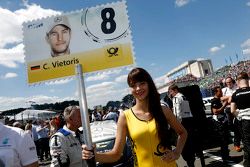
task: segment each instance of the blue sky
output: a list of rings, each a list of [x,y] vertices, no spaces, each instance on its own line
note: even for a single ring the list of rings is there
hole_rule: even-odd
[[[226,58],[229,64],[231,56],[232,61],[236,62],[236,54],[238,54],[240,60],[244,59],[250,59],[250,0],[161,0],[155,1],[127,0],[128,12],[132,32],[134,49],[136,60],[136,65],[144,68],[150,72],[157,85],[162,85],[165,81],[164,75],[170,70],[188,60],[200,58],[211,59],[215,70],[220,67],[226,65]],[[73,79],[60,80],[49,84],[42,84],[34,86],[28,86],[27,81],[22,39],[22,22],[62,13],[69,12],[106,3],[115,2],[110,0],[76,0],[72,1],[64,0],[28,0],[24,1],[18,0],[1,0],[0,5],[0,98],[0,111],[21,107],[27,107],[30,105],[29,101],[33,101],[39,104],[57,102],[68,100],[78,100],[77,85],[76,81]],[[110,100],[121,100],[129,91],[126,81],[126,77],[130,69],[122,68],[93,74],[85,77],[85,82],[89,107],[101,104],[104,105]]]

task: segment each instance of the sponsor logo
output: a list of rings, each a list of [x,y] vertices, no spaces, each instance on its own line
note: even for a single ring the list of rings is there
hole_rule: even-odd
[[[107,51],[109,55],[109,57],[118,56],[118,47],[114,48],[115,47],[110,47],[112,48],[107,49]]]
[[[9,138],[5,138],[2,143],[3,144],[5,145],[8,144],[9,140]]]
[[[43,27],[43,23],[31,23],[33,24],[28,24],[27,27],[29,29],[36,29],[42,27]]]

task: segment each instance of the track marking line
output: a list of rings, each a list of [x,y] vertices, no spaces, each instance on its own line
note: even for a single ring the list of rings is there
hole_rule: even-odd
[[[218,161],[223,162],[222,158],[218,156],[216,156],[205,151],[202,152],[210,157],[208,158],[211,158]],[[239,164],[233,163],[228,163],[228,165],[230,165],[232,167],[244,167],[244,166]]]

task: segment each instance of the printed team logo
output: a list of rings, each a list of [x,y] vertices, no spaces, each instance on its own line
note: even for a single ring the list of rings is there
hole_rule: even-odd
[[[134,165],[137,166],[138,166],[138,162],[137,157],[135,150],[137,149],[136,145],[132,138],[129,137],[129,139],[131,143],[132,150],[134,161]]]
[[[155,152],[154,151],[154,155],[158,156],[162,156],[166,153],[168,152],[168,150],[167,152],[165,148],[164,150],[164,147],[160,144],[158,144]]]

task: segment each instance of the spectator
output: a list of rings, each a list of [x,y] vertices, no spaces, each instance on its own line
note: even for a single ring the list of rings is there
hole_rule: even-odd
[[[96,111],[98,110],[95,109],[92,114],[92,122],[97,121],[101,121],[102,119],[102,117],[100,113]]]
[[[228,103],[228,104],[225,109],[225,112],[227,116],[228,122],[229,130],[232,130],[234,133],[234,149],[238,152],[242,151],[241,150],[240,144],[241,140],[241,135],[238,127],[239,121],[235,118],[234,120],[234,116],[231,112],[230,104],[231,102],[231,97],[234,92],[235,92],[237,87],[236,88],[235,79],[234,81],[230,76],[225,79],[225,83],[226,87],[222,88],[223,96],[221,99],[223,101],[227,101]]]
[[[174,114],[188,132],[188,137],[185,145],[182,152],[182,156],[183,158],[186,162],[188,166],[189,167],[194,167],[195,155],[195,135],[194,137],[195,131],[195,125],[192,113],[190,108],[189,103],[184,95],[179,92],[179,90],[178,86],[174,85],[169,86],[169,93],[172,98],[173,106],[173,112]]]
[[[213,90],[215,95],[214,94],[214,98],[211,101],[211,109],[213,116],[213,117],[217,122],[217,126],[221,141],[220,140],[221,146],[221,153],[222,159],[224,163],[229,163],[230,161],[228,146],[229,133],[228,128],[228,121],[225,113],[224,110],[228,103],[227,101],[226,101],[222,103],[220,98],[222,97],[222,91],[220,86],[216,86]]]
[[[58,118],[54,117],[49,121],[50,128],[49,131],[50,129],[49,136],[50,137],[57,132],[58,129],[56,121],[56,119]]]
[[[49,131],[48,126],[45,124],[47,123],[42,120],[40,120],[40,124],[36,129],[38,136],[38,142],[40,150],[39,149],[40,161],[43,161],[44,159],[44,155],[46,160],[47,159],[49,158],[49,142],[48,144],[49,135],[48,137]]]
[[[116,123],[118,120],[118,115],[116,110],[111,107],[109,107],[108,113],[104,119],[105,120],[114,120]]]
[[[173,103],[169,96],[168,95],[167,93],[163,99],[161,99],[161,104],[164,106],[169,107],[172,111],[173,107]]]
[[[244,167],[249,167],[250,165],[250,95],[249,78],[248,74],[245,72],[241,72],[237,77],[237,84],[239,88],[233,93],[231,103],[231,111],[237,118],[241,120],[241,128],[243,139],[244,161],[243,163]]]
[[[40,149],[38,141],[38,135],[36,129],[38,127],[36,119],[34,122],[33,120],[33,124],[32,121],[28,121],[30,122],[28,123],[32,123],[32,135],[36,148],[37,154],[40,159]]]
[[[50,142],[50,150],[52,158],[51,165],[51,167],[60,167],[64,166],[75,167],[87,167],[86,161],[82,160],[82,152],[81,143],[82,135],[77,128],[81,127],[82,123],[81,122],[81,118],[79,106],[70,106],[64,109],[64,111],[65,125],[60,129],[51,137]]]
[[[28,123],[27,123],[25,127],[25,133],[29,134],[32,138],[33,140],[32,133],[32,124]]]
[[[1,140],[0,147],[0,166],[17,167],[38,167],[38,159],[36,153],[36,148],[34,143],[30,135],[26,134],[22,129],[5,125],[0,120],[0,142]]]
[[[22,126],[23,125],[19,122],[17,121],[13,123],[13,127],[21,128]]]

